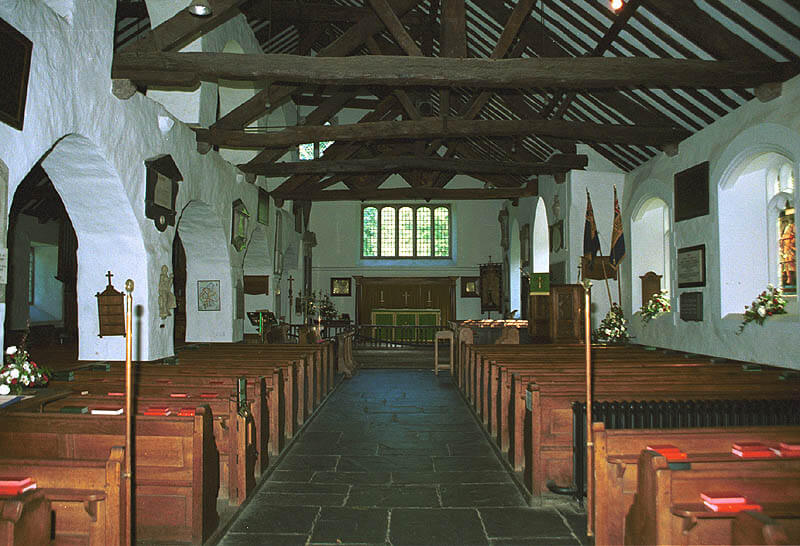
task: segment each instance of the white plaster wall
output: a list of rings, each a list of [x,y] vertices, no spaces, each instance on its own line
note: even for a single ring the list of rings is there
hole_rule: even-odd
[[[171,116],[161,105],[139,94],[124,102],[111,95],[110,69],[112,54],[115,3],[111,0],[75,0],[71,23],[42,3],[10,2],[0,3],[0,16],[34,42],[24,128],[22,132],[0,123],[0,158],[9,168],[9,203],[22,178],[39,159],[53,148],[44,165],[63,199],[78,234],[79,358],[84,359],[120,359],[124,353],[123,337],[98,339],[95,294],[105,286],[104,271],[113,269],[115,286],[120,289],[128,276],[135,281],[134,304],[141,308],[135,321],[135,357],[148,360],[172,354],[172,318],[163,323],[157,319],[157,287],[161,264],[170,264],[174,226],[160,234],[144,215],[145,159],[170,153],[183,175],[176,206],[179,211],[192,200],[204,202],[230,241],[231,203],[241,197],[250,211],[256,210],[257,191],[216,153],[197,154],[194,133],[182,122],[163,132],[158,129],[158,116]],[[224,297],[220,321],[197,331],[197,339],[215,339],[221,328],[230,330],[230,340],[241,339],[241,328],[230,326],[234,311],[231,300]],[[233,283],[233,265],[238,254],[228,242],[222,248],[207,248],[207,252],[227,259],[226,282]],[[81,181],[75,179],[75,173],[88,154],[96,160]],[[227,23],[225,28],[240,25],[240,33],[253,35],[242,18]],[[220,48],[231,38],[218,29]],[[81,135],[61,142],[64,147],[55,146],[66,135]],[[190,324],[197,316],[189,310],[187,318]],[[76,191],[80,181],[86,184],[83,192]],[[87,215],[84,210],[94,210],[94,216]]]
[[[410,277],[479,276],[479,264],[488,262],[490,253],[493,261],[501,260],[502,254],[497,216],[502,204],[502,200],[492,201],[455,201],[451,203],[453,238],[453,258],[449,260],[410,260],[406,261],[378,260],[362,260],[360,256],[361,234],[361,202],[315,202],[312,208],[310,230],[316,233],[318,245],[313,249],[313,285],[315,290],[329,290],[331,277],[369,276],[374,277]],[[480,298],[460,298],[460,280],[457,284],[456,319],[480,318]],[[352,297],[337,297],[333,300],[339,312],[349,313],[351,318],[355,318],[355,286],[353,281]],[[469,177],[457,176],[447,186],[455,188],[479,184]],[[430,202],[433,207],[441,202]]]
[[[627,176],[623,215],[626,233],[630,233],[630,215],[640,201],[652,194],[660,197],[672,206],[672,188],[674,174],[705,160],[710,161],[710,215],[674,223],[673,264],[678,249],[699,244],[706,244],[707,283],[703,288],[675,289],[676,297],[686,291],[701,291],[704,298],[704,316],[702,322],[684,322],[675,316],[658,318],[645,328],[638,319],[631,322],[639,343],[711,355],[800,369],[800,346],[797,342],[800,325],[795,305],[793,314],[771,317],[762,327],[751,323],[741,335],[735,335],[744,313],[727,314],[723,312],[719,251],[737,253],[741,270],[745,277],[755,269],[763,268],[763,264],[754,265],[760,249],[740,249],[728,239],[728,229],[735,229],[729,218],[721,218],[718,205],[721,187],[732,181],[746,160],[761,153],[777,152],[791,159],[796,173],[800,155],[800,77],[784,83],[782,96],[765,104],[754,100],[682,142],[677,156],[660,155]],[[630,261],[623,263],[624,283],[631,284]],[[624,299],[626,312],[631,310],[631,291],[626,289]],[[758,294],[743,289],[742,300],[752,301]],[[763,193],[753,206],[757,208],[764,199]],[[677,287],[674,266],[671,282]],[[799,195],[795,188],[795,203]]]
[[[594,216],[601,245],[600,255],[609,255],[614,212],[613,187],[617,186],[618,199],[623,203],[625,175],[618,172],[598,170],[609,167],[601,163],[593,165],[591,161],[586,171],[571,171],[568,176],[569,194],[569,218],[565,225],[569,225],[569,264],[567,274],[571,282],[578,282],[578,269],[583,251],[583,238],[586,208],[586,192],[588,188],[591,197]],[[610,309],[610,300],[619,304],[617,280],[609,279],[607,286],[604,280],[595,280],[591,289],[591,317],[592,329],[596,328]],[[626,311],[625,316],[630,319],[630,311]],[[628,263],[629,256],[622,260]]]

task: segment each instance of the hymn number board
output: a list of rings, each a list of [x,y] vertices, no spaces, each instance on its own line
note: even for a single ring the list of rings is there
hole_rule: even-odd
[[[175,206],[178,189],[178,182],[183,180],[182,176],[174,161],[170,155],[162,155],[153,159],[145,161],[146,171],[145,216],[154,220],[155,225],[158,231],[165,231],[168,225],[175,225],[176,210]]]

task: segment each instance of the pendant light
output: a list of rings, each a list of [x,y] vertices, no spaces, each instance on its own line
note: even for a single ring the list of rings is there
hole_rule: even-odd
[[[188,9],[191,14],[196,16],[203,17],[210,16],[212,13],[212,9],[209,0],[192,0],[190,5]]]

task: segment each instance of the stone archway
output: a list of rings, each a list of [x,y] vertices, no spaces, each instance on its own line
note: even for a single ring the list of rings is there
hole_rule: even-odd
[[[220,218],[209,205],[201,201],[194,200],[188,203],[182,211],[176,228],[185,251],[186,261],[186,329],[185,338],[186,342],[229,342],[241,339],[241,321],[234,321],[236,281],[242,272],[238,271],[235,280],[230,261],[229,243]],[[239,324],[238,328],[233,325]]]
[[[124,336],[99,337],[99,321],[95,294],[103,291],[107,283],[105,272],[112,271],[115,289],[123,290],[126,278],[135,281],[134,302],[137,308],[137,318],[134,322],[135,358],[147,360],[154,349],[149,342],[156,338],[158,325],[150,322],[150,310],[153,306],[148,275],[148,258],[143,241],[142,233],[123,183],[115,169],[92,141],[82,135],[70,134],[58,141],[42,160],[42,166],[59,194],[76,233],[78,244],[77,258],[78,264],[77,294],[78,302],[78,358],[82,360],[120,359],[125,355]]]

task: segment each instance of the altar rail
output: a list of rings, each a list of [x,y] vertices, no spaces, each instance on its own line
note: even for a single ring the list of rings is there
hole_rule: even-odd
[[[435,333],[443,327],[436,325],[417,326],[413,325],[386,325],[360,324],[356,326],[355,346],[363,348],[418,346],[432,346]]]

